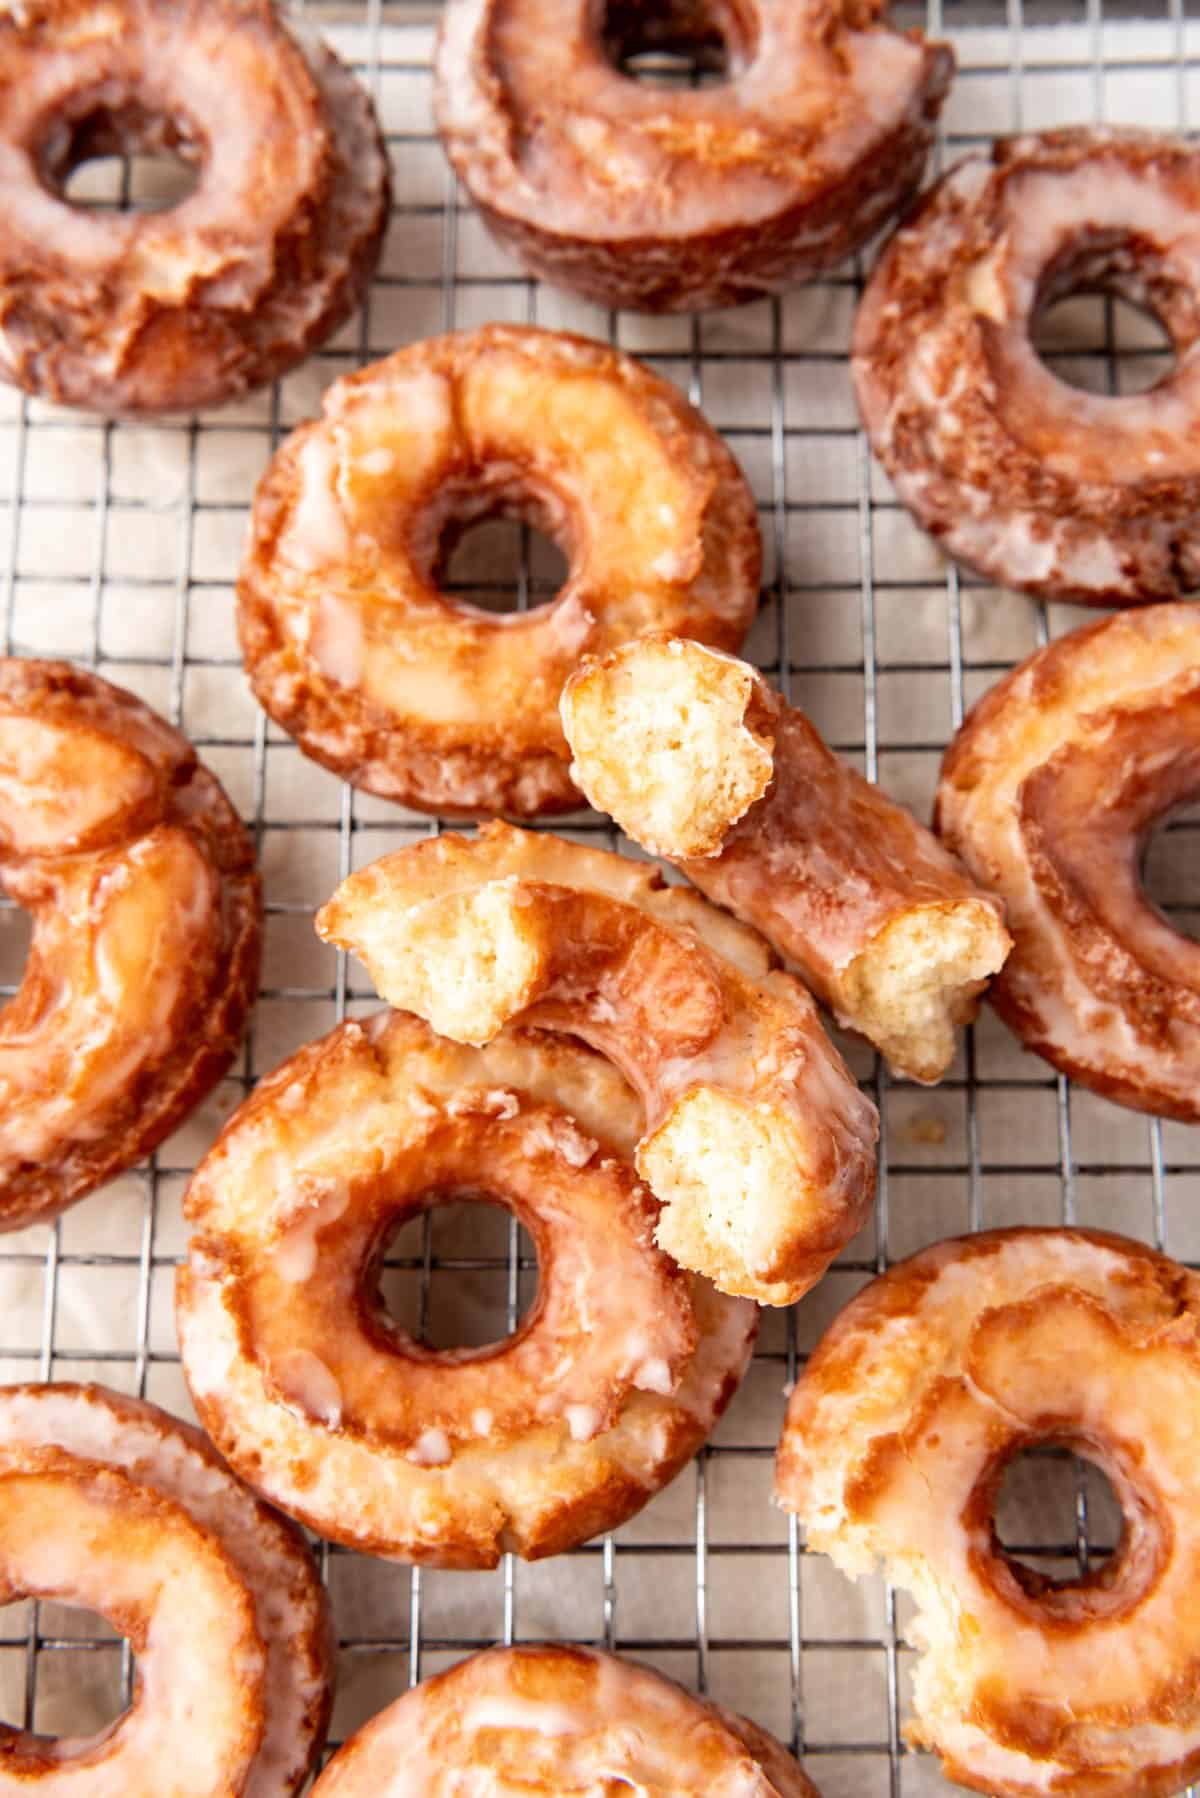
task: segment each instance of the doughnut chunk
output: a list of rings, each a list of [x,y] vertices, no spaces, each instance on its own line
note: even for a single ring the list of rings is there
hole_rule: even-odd
[[[1200,946],[1173,929],[1141,887],[1141,853],[1154,826],[1171,809],[1200,794],[1200,615],[1192,605],[1171,604],[1116,616],[1056,640],[1009,674],[974,708],[945,754],[937,801],[936,828],[977,877],[1004,898],[1015,946],[989,997],[1025,1045],[1083,1084],[1126,1106],[1191,1122],[1200,1121]]]
[[[950,47],[898,33],[882,22],[883,0],[864,7],[813,0],[673,0],[664,5],[618,0],[599,8],[582,0],[448,0],[435,56],[435,114],[453,168],[491,230],[533,272],[606,306],[669,312],[728,306],[781,290],[842,261],[871,237],[917,188],[954,65]],[[648,48],[709,54],[725,48],[729,79],[698,90],[652,88],[621,73],[622,58]]]
[[[955,1053],[955,1027],[971,1020],[988,979],[1002,964],[1010,946],[999,905],[968,881],[934,836],[830,750],[801,711],[785,704],[750,666],[686,640],[651,635],[583,664],[564,689],[561,708],[576,780],[596,808],[607,812],[643,847],[674,862],[702,892],[766,935],[844,1025],[868,1037],[899,1074],[930,1083],[944,1075]]]
[[[0,1231],[47,1219],[152,1151],[214,1085],[234,1059],[257,987],[261,901],[252,842],[219,785],[181,735],[130,693],[64,663],[0,658],[0,886],[33,915],[32,941],[21,987],[0,1012]]]
[[[318,934],[359,956],[384,999],[418,1014],[454,1041],[487,1042],[509,1021],[568,1032],[609,1056],[643,1098],[646,1124],[635,1153],[638,1170],[662,1206],[656,1240],[680,1264],[704,1274],[723,1290],[775,1305],[789,1304],[811,1287],[867,1217],[874,1191],[876,1110],[855,1084],[821,1027],[814,1004],[798,982],[774,970],[763,941],[689,892],[665,888],[657,872],[616,855],[496,824],[472,838],[447,834],[413,844],[348,877],[317,917]]]
[[[1042,598],[1121,606],[1176,597],[1200,585],[1200,365],[1192,353],[1200,333],[1200,149],[1183,139],[1135,131],[1080,127],[1004,139],[961,162],[933,187],[884,251],[855,320],[851,368],[864,425],[900,499],[949,554],[997,582]],[[1160,320],[1179,359],[1176,371],[1147,393],[1120,397],[1087,394],[1061,381],[1040,359],[1030,337],[1038,316],[1070,293],[1100,291],[1121,296]]]
[[[271,1500],[324,1536],[390,1558],[444,1567],[492,1567],[509,1548],[531,1559],[560,1552],[627,1520],[694,1455],[732,1394],[749,1359],[756,1328],[754,1309],[680,1273],[652,1241],[657,1207],[626,1162],[637,1132],[638,1104],[615,1070],[584,1047],[521,1031],[474,1051],[439,1039],[415,1017],[383,1012],[365,1025],[353,1021],[299,1052],[256,1088],[195,1174],[184,1202],[193,1233],[189,1262],[179,1273],[177,1314],[185,1374],[205,1426],[229,1462]],[[483,1349],[430,1350],[385,1316],[377,1292],[378,1260],[394,1227],[407,1216],[470,1192],[508,1206],[532,1234],[539,1255],[539,1297],[515,1336]]]
[[[880,1560],[920,1606],[909,1636],[924,1652],[915,1673],[910,1741],[936,1750],[950,1779],[1000,1798],[1067,1792],[1089,1798],[1154,1798],[1179,1791],[1200,1773],[1200,1616],[1194,1599],[1200,1575],[1200,1282],[1183,1268],[1133,1241],[1087,1231],[1015,1229],[942,1243],[893,1268],[858,1295],[827,1331],[791,1398],[778,1459],[778,1498],[805,1523],[809,1543],[854,1576]],[[1080,1579],[1056,1582],[1009,1558],[997,1537],[992,1515],[1005,1467],[1027,1448],[1050,1441],[1072,1447],[1106,1471],[1125,1514],[1122,1538],[1114,1559]]]
[[[585,650],[601,650],[658,625],[735,648],[756,609],[761,552],[754,502],[736,463],[717,435],[671,384],[623,354],[575,336],[495,324],[417,344],[335,384],[325,397],[324,417],[291,434],[260,482],[239,587],[239,623],[247,670],[260,703],[309,755],[364,789],[418,808],[459,817],[504,811],[525,817],[579,805],[556,707],[563,682]],[[494,615],[455,600],[440,585],[447,552],[462,527],[497,512],[525,517],[559,540],[571,559],[569,578],[554,601],[524,614]]]
[[[133,1705],[113,1727],[97,1736],[51,1739],[0,1724],[0,1792],[19,1798],[122,1798],[153,1791],[155,1798],[291,1798],[304,1784],[319,1754],[329,1716],[334,1642],[323,1590],[304,1539],[234,1479],[199,1432],[148,1404],[96,1386],[57,1384],[0,1387],[0,1603],[29,1598],[51,1599],[96,1611],[127,1639],[138,1660]]]
[[[191,410],[218,405],[287,371],[332,334],[358,305],[378,257],[388,216],[389,178],[386,153],[368,96],[330,50],[286,27],[268,0],[26,0],[0,10],[0,377],[44,398],[84,409],[119,414]],[[198,170],[194,193],[164,211],[118,213],[84,209],[65,198],[73,169],[95,156],[167,151]]]
[[[357,1732],[332,1758],[314,1788],[314,1798],[416,1798],[450,1798],[485,1785],[491,1798],[534,1798],[538,1794],[597,1793],[617,1790],[691,1798],[818,1798],[813,1787],[781,1744],[747,1721],[705,1703],[648,1668],[582,1647],[555,1644],[496,1648],[476,1654],[407,1692]]]

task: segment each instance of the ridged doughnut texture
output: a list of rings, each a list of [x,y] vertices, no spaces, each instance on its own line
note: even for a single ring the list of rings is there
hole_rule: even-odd
[[[49,1218],[155,1148],[224,1074],[239,1046],[258,980],[261,900],[252,842],[218,783],[178,732],[131,694],[68,664],[12,658],[0,660],[0,885],[33,916],[32,941],[21,987],[0,1013],[0,1231]]]
[[[257,1489],[320,1533],[376,1555],[446,1567],[492,1567],[507,1548],[533,1559],[562,1551],[629,1518],[694,1455],[734,1390],[752,1351],[755,1309],[682,1274],[653,1243],[657,1206],[627,1164],[639,1119],[636,1099],[613,1068],[582,1046],[522,1031],[476,1051],[439,1039],[415,1017],[383,1012],[367,1024],[349,1023],[294,1056],[258,1087],[196,1172],[184,1201],[194,1238],[178,1284],[178,1322],[185,1372],[203,1421],[224,1455]],[[377,1295],[377,1261],[395,1225],[431,1203],[476,1193],[511,1208],[531,1233],[539,1255],[539,1296],[514,1337],[481,1349],[431,1350],[386,1317]]]
[[[1010,946],[999,904],[972,884],[931,832],[831,751],[802,712],[786,705],[753,668],[729,656],[682,639],[651,635],[583,663],[564,689],[561,707],[575,778],[590,800],[647,850],[670,859],[707,896],[765,934],[843,1025],[864,1034],[901,1074],[929,1083],[942,1077],[955,1054],[955,1028],[973,1018],[987,980],[1001,965]]]
[[[891,241],[870,280],[856,319],[851,367],[860,410],[873,446],[903,503],[952,556],[1001,584],[1043,597],[1105,606],[1175,598],[1200,584],[1200,360],[1193,352],[1200,336],[1200,149],[1184,139],[1141,132],[1081,127],[1004,139],[959,163],[934,187]],[[1039,315],[1068,293],[1111,292],[1158,317],[1178,357],[1176,370],[1147,393],[1116,398],[1086,393],[1064,383],[1040,360],[1029,335]]]
[[[936,828],[981,882],[1004,898],[1015,947],[989,994],[999,1013],[1030,1048],[1088,1087],[1128,1106],[1193,1122],[1200,1120],[1200,946],[1174,929],[1143,891],[1140,869],[1142,850],[1152,829],[1171,809],[1200,795],[1200,614],[1192,605],[1174,604],[1116,616],[1056,640],[1007,676],[972,710],[946,754],[937,799]]]
[[[486,1042],[510,1021],[546,1027],[581,1038],[611,1058],[643,1098],[646,1122],[635,1154],[639,1171],[662,1206],[656,1239],[680,1264],[704,1274],[723,1290],[777,1305],[790,1303],[811,1287],[865,1219],[874,1196],[876,1116],[823,1031],[813,1001],[795,979],[775,971],[763,940],[691,892],[664,886],[658,871],[610,853],[494,823],[474,838],[448,834],[413,844],[348,877],[316,918],[320,935],[361,957],[382,997],[420,1015],[455,1041]]]
[[[218,405],[285,372],[329,337],[357,306],[375,265],[388,216],[389,176],[385,149],[368,95],[329,50],[284,25],[269,0],[25,0],[0,12],[0,377],[44,398],[84,409],[119,414],[191,410]],[[171,209],[137,214],[82,209],[64,198],[65,181],[76,166],[94,156],[168,150],[198,169],[196,190]]]
[[[291,434],[260,482],[239,586],[241,647],[256,696],[307,753],[360,787],[408,805],[458,817],[506,811],[524,817],[578,806],[557,709],[562,684],[585,650],[601,650],[655,627],[680,630],[730,648],[741,642],[757,606],[761,552],[754,501],[731,453],[673,385],[622,353],[569,334],[497,325],[416,344],[335,384],[325,397],[324,416]],[[445,555],[457,532],[480,517],[512,511],[539,523],[569,553],[570,573],[555,601],[523,614],[495,615],[458,601],[440,587]]]
[[[415,1687],[379,1714],[337,1752],[318,1781],[312,1798],[450,1798],[485,1786],[490,1798],[581,1798],[608,1791],[670,1794],[670,1798],[818,1798],[814,1788],[782,1745],[756,1726],[691,1695],[658,1674],[629,1661],[572,1645],[524,1645],[483,1651]]]
[[[863,6],[820,0],[672,0],[664,6],[617,0],[606,7],[570,0],[449,0],[435,56],[435,111],[443,142],[455,170],[492,232],[535,273],[607,306],[665,312],[728,306],[781,290],[841,261],[868,240],[917,188],[953,68],[951,50],[887,27],[879,0]],[[639,83],[620,72],[621,57],[646,47],[708,54],[724,44],[729,78],[721,85],[664,90]]]
[[[938,1751],[949,1778],[1000,1798],[1069,1793],[1074,1798],[1158,1798],[1188,1785],[1200,1770],[1200,1616],[1194,1599],[1200,1577],[1200,1281],[1166,1258],[1123,1238],[1073,1230],[1007,1230],[940,1244],[900,1264],[865,1289],[834,1321],[796,1386],[779,1449],[778,1496],[805,1523],[809,1543],[854,1576],[879,1559],[916,1600],[919,1616],[906,1634],[924,1653],[916,1668],[910,1740]],[[1106,1471],[1124,1511],[1123,1537],[1113,1560],[1075,1581],[1055,1582],[1005,1555],[992,1516],[1004,1469],[1022,1450],[1050,1441],[1074,1448]]]
[[[47,1598],[99,1612],[127,1639],[138,1660],[132,1706],[113,1727],[97,1736],[50,1739],[0,1724],[0,1793],[27,1798],[126,1798],[151,1791],[158,1798],[290,1798],[305,1783],[322,1745],[330,1708],[333,1638],[322,1587],[303,1537],[234,1479],[199,1432],[149,1404],[94,1386],[57,1384],[0,1387],[0,1602]]]

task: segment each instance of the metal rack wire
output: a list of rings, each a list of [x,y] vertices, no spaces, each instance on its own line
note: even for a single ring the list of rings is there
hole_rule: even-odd
[[[1040,608],[948,569],[895,503],[856,426],[844,359],[862,268],[849,269],[778,301],[691,321],[608,315],[529,282],[486,238],[444,166],[429,120],[430,10],[392,0],[309,10],[376,93],[396,166],[396,214],[385,260],[365,311],[326,351],[272,392],[209,418],[151,427],[90,423],[0,394],[0,636],[6,652],[67,654],[141,693],[187,731],[253,825],[266,878],[268,921],[263,997],[237,1073],[149,1164],[61,1220],[0,1242],[0,1378],[99,1378],[186,1412],[170,1309],[174,1267],[184,1245],[178,1197],[213,1132],[258,1075],[370,998],[311,931],[311,914],[348,869],[433,825],[346,788],[308,763],[250,702],[236,650],[231,591],[252,483],[281,433],[315,410],[322,387],[347,368],[435,330],[509,317],[583,329],[646,357],[702,404],[743,462],[760,502],[768,569],[753,656],[871,776],[924,812],[943,746],[974,697],[1025,652],[1078,620],[1063,607]],[[950,1078],[931,1092],[895,1081],[857,1046],[846,1051],[879,1104],[884,1126],[877,1219],[794,1314],[769,1314],[746,1385],[708,1448],[674,1486],[617,1535],[538,1567],[507,1560],[494,1575],[425,1574],[323,1549],[343,1649],[335,1742],[411,1681],[490,1641],[561,1635],[634,1653],[790,1738],[827,1798],[904,1798],[950,1790],[928,1759],[904,1750],[905,1611],[882,1582],[843,1582],[769,1503],[771,1461],[786,1386],[832,1312],[871,1274],[934,1237],[998,1222],[1080,1221],[1123,1228],[1185,1259],[1200,1259],[1200,1137],[1105,1105],[1050,1074],[987,1015],[965,1041]],[[1200,25],[1174,0],[1152,17],[1083,0],[932,0],[908,18],[954,39],[961,64],[938,157],[952,156],[996,131],[1089,117],[1185,127],[1200,111]],[[423,1322],[513,1329],[536,1270],[510,1219],[441,1212],[392,1246],[387,1280],[394,1307]],[[59,1607],[24,1605],[0,1618],[0,1712],[52,1734],[119,1707],[129,1661],[108,1631]],[[1116,1518],[1088,1471],[1042,1462],[1013,1525],[1042,1565],[1080,1566],[1112,1546]],[[1115,391],[1161,365],[1158,338],[1109,302],[1079,301],[1059,317],[1048,353],[1072,378]],[[474,585],[507,554],[500,594],[535,599],[553,573],[526,533],[507,551],[493,538],[461,571]],[[1200,834],[1178,825],[1154,848],[1152,879],[1161,898],[1182,902],[1200,865]],[[0,970],[14,980],[23,940],[0,913]],[[593,837],[607,827],[583,815],[565,826]]]

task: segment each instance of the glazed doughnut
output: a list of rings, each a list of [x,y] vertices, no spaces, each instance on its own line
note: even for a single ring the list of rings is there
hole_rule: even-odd
[[[359,1730],[332,1758],[314,1788],[314,1798],[452,1798],[484,1781],[491,1798],[534,1798],[537,1793],[557,1798],[618,1790],[687,1798],[818,1798],[813,1787],[783,1747],[757,1727],[693,1696],[648,1668],[582,1647],[555,1644],[496,1648],[479,1653],[410,1690]]]
[[[0,1013],[0,1231],[47,1219],[148,1154],[214,1085],[233,1060],[257,988],[261,900],[252,842],[224,793],[182,736],[130,693],[64,663],[0,658],[0,886],[33,916],[33,936],[21,987]]]
[[[989,1233],[931,1247],[874,1281],[835,1319],[793,1392],[778,1457],[778,1497],[805,1521],[808,1543],[857,1576],[879,1559],[916,1600],[921,1614],[907,1634],[925,1653],[916,1667],[910,1740],[936,1750],[950,1779],[1001,1798],[1068,1792],[1081,1798],[1156,1798],[1187,1786],[1200,1770],[1200,1482],[1196,1421],[1200,1411],[1200,1282],[1183,1268],[1137,1243],[1088,1231],[1019,1229]],[[1114,1559],[1079,1580],[1056,1582],[1009,1558],[997,1538],[992,1513],[1006,1466],[1026,1448],[1050,1441],[1074,1448],[1106,1471],[1125,1513],[1122,1539]]]
[[[662,1206],[656,1240],[677,1262],[712,1279],[720,1289],[774,1305],[789,1304],[811,1287],[865,1220],[874,1195],[875,1108],[858,1088],[820,1026],[815,1007],[800,983],[776,971],[763,941],[689,891],[665,887],[658,872],[610,853],[496,824],[472,838],[447,834],[413,844],[349,876],[317,917],[318,934],[359,956],[384,999],[422,1016],[452,1040],[486,1042],[511,1020],[567,1032],[609,1055],[645,1102],[645,1126],[636,1150],[636,1167]]]
[[[900,1074],[931,1083],[944,1074],[955,1053],[955,1027],[971,1020],[989,976],[1001,966],[1009,946],[999,905],[969,882],[934,836],[829,749],[801,711],[784,704],[755,670],[733,658],[679,638],[650,636],[583,663],[564,688],[561,709],[576,781],[598,810],[606,811],[643,847],[674,862],[702,892],[766,935],[844,1025],[865,1035]]]
[[[283,24],[268,0],[25,0],[0,12],[0,189],[4,199],[0,249],[0,377],[49,400],[106,413],[154,413],[216,406],[287,371],[331,335],[358,305],[378,257],[388,216],[389,178],[386,154],[369,98],[330,50]],[[95,156],[167,151],[199,171],[195,192],[166,211],[121,214],[80,208],[66,198],[66,181],[76,167]]]
[[[883,0],[864,6],[808,0],[677,0],[649,6],[638,0],[449,0],[435,58],[435,112],[442,140],[455,171],[491,230],[531,271],[608,306],[684,312],[731,305],[784,289],[845,259],[870,238],[917,188],[954,65],[950,48],[896,32],[882,22]],[[729,79],[720,86],[665,93],[624,76],[620,60],[643,47],[709,53],[725,46]]]
[[[977,877],[1004,898],[1015,946],[990,995],[999,1013],[1029,1048],[1092,1089],[1127,1106],[1192,1122],[1200,1120],[1200,946],[1175,931],[1141,886],[1140,855],[1155,823],[1171,809],[1200,794],[1200,612],[1178,603],[1116,616],[1066,636],[1037,652],[996,686],[972,711],[946,752],[937,799],[936,828]]]
[[[0,1724],[0,1792],[19,1798],[123,1798],[152,1791],[158,1798],[291,1798],[304,1784],[320,1752],[329,1715],[334,1642],[323,1590],[303,1537],[235,1481],[200,1433],[149,1404],[94,1386],[59,1384],[0,1387],[0,1603],[28,1598],[52,1599],[99,1613],[128,1640],[138,1659],[133,1706],[100,1736],[50,1739]]]
[[[268,1498],[321,1534],[374,1554],[443,1567],[491,1567],[508,1548],[532,1559],[560,1552],[629,1518],[694,1455],[732,1394],[749,1359],[756,1327],[755,1309],[682,1275],[652,1243],[656,1206],[625,1161],[636,1137],[638,1103],[612,1067],[582,1046],[528,1032],[505,1036],[480,1051],[439,1040],[416,1018],[384,1012],[366,1024],[349,1023],[301,1051],[256,1088],[195,1174],[184,1203],[193,1232],[189,1262],[179,1273],[177,1314],[184,1370],[203,1423],[229,1462]],[[539,1253],[539,1298],[514,1337],[481,1350],[434,1350],[417,1343],[384,1314],[377,1295],[377,1261],[394,1227],[407,1216],[469,1192],[508,1206],[529,1230]]]
[[[1200,149],[1184,139],[1133,131],[1075,128],[1007,139],[959,163],[931,190],[886,249],[864,294],[855,325],[851,368],[863,422],[901,501],[952,556],[999,583],[1044,598],[1103,605],[1170,599],[1200,584],[1200,364],[1192,352],[1200,334]],[[1030,336],[1040,314],[1079,290],[1113,293],[1157,317],[1172,341],[1179,367],[1149,392],[1119,398],[1085,393],[1063,382],[1040,360]]]
[[[239,622],[246,667],[261,705],[317,760],[362,788],[411,806],[455,816],[506,811],[523,817],[578,806],[556,707],[563,682],[585,649],[603,649],[658,625],[731,647],[739,644],[756,610],[761,551],[754,502],[736,463],[715,433],[670,383],[617,351],[567,334],[495,325],[418,344],[335,384],[325,398],[324,417],[291,434],[260,483],[239,588]],[[497,616],[454,600],[439,585],[448,545],[466,524],[499,511],[524,516],[561,541],[572,569],[555,601],[526,613]]]

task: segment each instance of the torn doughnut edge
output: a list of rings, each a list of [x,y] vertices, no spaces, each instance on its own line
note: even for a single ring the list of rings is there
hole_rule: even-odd
[[[635,1156],[636,1168],[662,1207],[655,1234],[658,1245],[683,1267],[701,1273],[727,1294],[771,1305],[787,1305],[819,1278],[847,1235],[830,1212],[828,1193],[803,1167],[803,1147],[793,1127],[769,1105],[699,1080],[675,1098],[658,1124],[641,1140]],[[357,955],[386,1003],[424,1018],[438,1035],[482,1047],[539,998],[554,955],[551,924],[520,877],[511,875],[395,909],[375,896],[352,900],[342,890],[318,918],[318,934]],[[798,1217],[804,1219],[803,1244],[795,1241]]]

